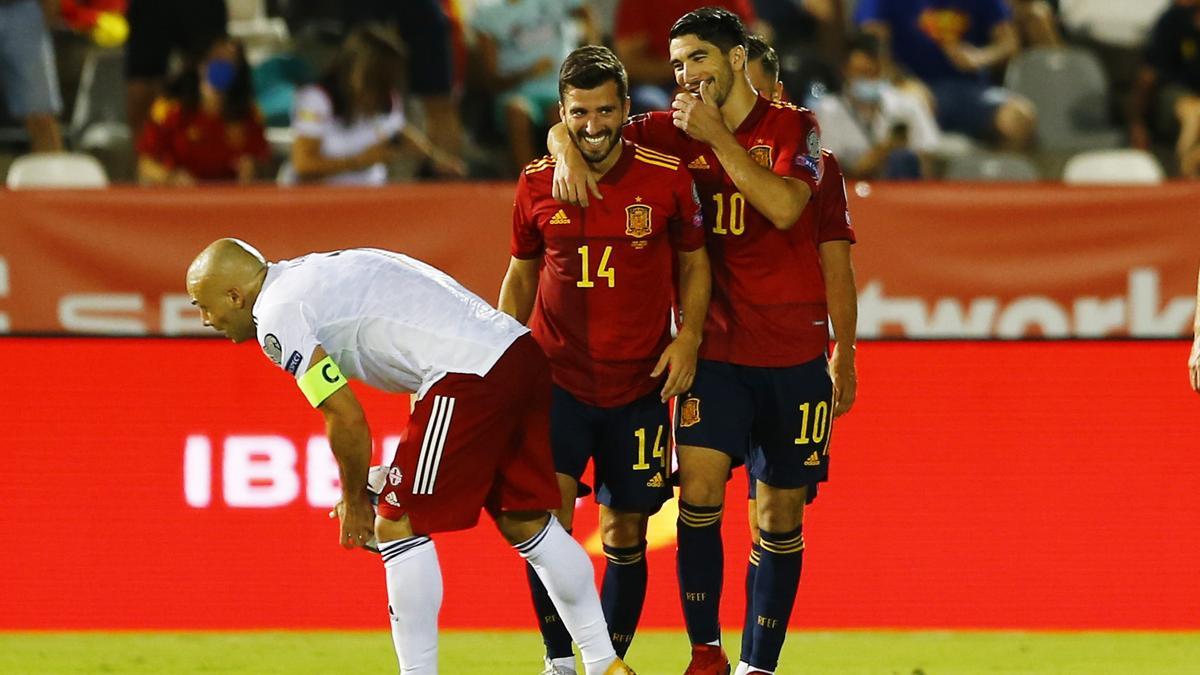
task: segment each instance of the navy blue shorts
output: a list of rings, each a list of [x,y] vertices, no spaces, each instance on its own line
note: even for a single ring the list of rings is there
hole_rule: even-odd
[[[709,448],[728,454],[735,465],[746,463],[750,475],[773,487],[784,488],[812,487],[827,480],[832,411],[832,385],[826,359],[822,356],[797,366],[772,368],[745,366],[705,360],[699,362],[696,377],[691,390],[680,397],[676,421],[676,444]]]
[[[990,140],[996,136],[995,116],[1000,107],[1013,96],[1009,90],[982,81],[950,79],[932,83],[931,89],[937,104],[938,123],[944,130],[962,133],[977,139]]]
[[[564,389],[554,386],[551,410],[551,443],[557,472],[580,480],[589,460],[594,460],[595,491],[598,502],[616,510],[651,514],[657,512],[673,493],[668,483],[670,416],[667,405],[660,400],[657,391],[620,407],[602,408],[581,402]]]

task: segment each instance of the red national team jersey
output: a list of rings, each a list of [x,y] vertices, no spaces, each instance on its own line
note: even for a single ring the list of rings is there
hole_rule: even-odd
[[[137,153],[146,155],[170,169],[183,168],[196,179],[202,181],[233,180],[237,178],[237,160],[243,156],[249,156],[260,162],[268,161],[270,153],[260,115],[256,108],[246,120],[230,122],[201,110],[189,111],[175,100],[159,99],[152,106],[150,119],[142,130],[137,142]]]
[[[694,140],[673,125],[670,112],[656,112],[632,118],[623,131],[626,138],[679,156],[689,169],[698,188],[708,233],[708,249],[713,271],[713,291],[700,352],[702,358],[753,366],[777,367],[801,364],[824,353],[828,343],[828,318],[818,251],[820,241],[854,238],[844,212],[845,199],[840,174],[824,181],[817,119],[809,110],[759,97],[734,135],[758,163],[781,175],[805,181],[813,191],[813,198],[793,228],[783,232],[748,203],[707,144]],[[840,233],[819,234],[814,202],[841,200]]]
[[[619,160],[599,181],[604,200],[593,200],[587,209],[558,203],[551,195],[554,160],[549,157],[529,164],[519,181],[513,215],[512,255],[519,259],[544,259],[530,329],[551,360],[554,382],[583,402],[602,407],[617,407],[645,395],[660,385],[649,376],[670,339],[671,311],[675,296],[674,271],[675,251],[693,251],[704,246],[704,230],[691,177],[676,158],[625,142]]]

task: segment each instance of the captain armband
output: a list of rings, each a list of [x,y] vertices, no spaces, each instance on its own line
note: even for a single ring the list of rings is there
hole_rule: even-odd
[[[302,392],[313,407],[317,407],[332,394],[346,385],[347,380],[331,357],[327,356],[305,372],[298,380],[298,384]]]

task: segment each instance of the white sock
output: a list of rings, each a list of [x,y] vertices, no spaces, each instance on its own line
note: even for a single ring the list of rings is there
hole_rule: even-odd
[[[379,546],[385,569],[392,637],[402,675],[436,675],[438,671],[438,617],[443,595],[443,585],[437,553],[433,543],[428,537],[416,536],[399,540],[382,542]]]
[[[543,583],[561,618],[578,647],[588,675],[603,675],[608,666],[617,660],[594,583],[594,568],[585,551],[561,526],[552,514],[546,526],[530,539],[514,547],[532,566]]]
[[[734,671],[733,675],[747,675],[749,668],[749,664],[744,661],[740,661],[737,665]]]

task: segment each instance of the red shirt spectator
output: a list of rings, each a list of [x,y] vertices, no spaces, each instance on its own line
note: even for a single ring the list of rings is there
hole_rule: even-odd
[[[227,121],[219,114],[212,114],[200,108],[188,110],[177,101],[170,99],[160,99],[152,106],[151,115],[138,140],[137,149],[139,156],[146,156],[172,171],[181,169],[198,181],[235,180],[239,178],[238,163],[244,156],[264,164],[269,158],[269,148],[258,109],[245,119],[238,121]]]

